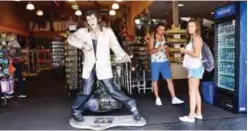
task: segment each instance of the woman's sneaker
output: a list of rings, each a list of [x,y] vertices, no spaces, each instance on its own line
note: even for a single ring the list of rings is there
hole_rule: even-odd
[[[197,119],[202,120],[204,118],[202,117],[204,116],[195,114],[194,117]]]
[[[180,121],[185,122],[194,123],[195,122],[195,118],[191,118],[188,116],[182,116],[184,117],[179,117],[179,119]]]
[[[185,102],[176,97],[175,97],[173,98],[172,99],[172,104],[181,104]]]

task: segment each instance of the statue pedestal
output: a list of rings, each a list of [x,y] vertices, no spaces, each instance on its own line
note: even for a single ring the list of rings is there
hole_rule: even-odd
[[[135,121],[131,115],[126,115],[122,116],[85,116],[83,122],[78,122],[72,119],[71,118],[69,122],[71,126],[78,129],[84,129],[99,130],[103,130],[114,127],[121,127],[128,126],[137,127],[146,125],[146,120],[142,117],[140,121]]]

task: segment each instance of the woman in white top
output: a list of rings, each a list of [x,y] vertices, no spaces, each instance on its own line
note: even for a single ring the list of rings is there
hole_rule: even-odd
[[[188,33],[191,38],[189,44],[185,47],[187,48],[181,48],[181,53],[184,53],[185,55],[183,63],[183,66],[187,68],[188,70],[188,80],[189,86],[190,106],[190,111],[188,115],[188,116],[179,117],[180,120],[184,122],[189,122],[193,123],[195,122],[195,118],[200,119],[202,119],[201,104],[201,98],[199,90],[200,78],[201,80],[204,72],[204,70],[201,59],[202,55],[201,52],[203,45],[203,41],[201,37],[201,32],[200,25],[199,21],[195,20],[190,20],[188,24]]]

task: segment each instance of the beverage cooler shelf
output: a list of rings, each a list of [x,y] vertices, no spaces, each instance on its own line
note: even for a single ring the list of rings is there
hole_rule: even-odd
[[[220,47],[220,49],[234,49],[236,47]]]
[[[234,90],[235,82],[235,78],[231,76],[228,76],[223,75],[219,76],[220,78],[218,82],[219,87],[228,88],[231,90]]]
[[[220,74],[224,75],[233,76],[234,78],[235,74],[235,70],[231,68],[219,68],[218,70]]]
[[[224,36],[231,35],[235,35],[235,33],[224,33],[222,34],[218,34],[218,36]]]
[[[219,84],[218,86],[221,88],[231,91],[234,91],[234,88],[232,88]]]
[[[234,63],[236,61],[232,60],[223,60],[221,59],[217,61],[222,62],[230,62]]]
[[[223,73],[221,72],[218,74],[222,75],[235,77],[235,75],[233,74]]]

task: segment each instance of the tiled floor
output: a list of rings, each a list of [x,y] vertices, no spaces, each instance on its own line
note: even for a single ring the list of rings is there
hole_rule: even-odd
[[[66,93],[64,86],[64,82],[63,78],[59,78],[50,72],[42,72],[40,76],[29,79],[27,84],[29,95],[27,99],[14,99],[6,106],[0,107],[0,130],[71,130],[73,129],[68,123],[70,116],[70,108],[72,100]],[[182,123],[178,120],[178,116],[185,115],[188,109],[188,103],[182,105],[174,106],[170,104],[167,90],[161,89],[161,96],[164,105],[160,107],[155,106],[152,95],[148,93],[147,95],[134,95],[134,96],[138,102],[139,109],[142,114],[147,120],[147,125],[143,127],[123,127],[113,128],[111,129],[130,130],[203,130],[247,130],[247,121],[246,114],[234,114],[218,107],[203,103],[203,109],[204,121],[198,121],[194,124],[186,123]],[[175,82],[176,89],[179,97],[180,97],[187,101],[187,95],[185,95],[186,89],[181,87],[181,82]],[[122,109],[111,114],[127,114],[126,109]]]

